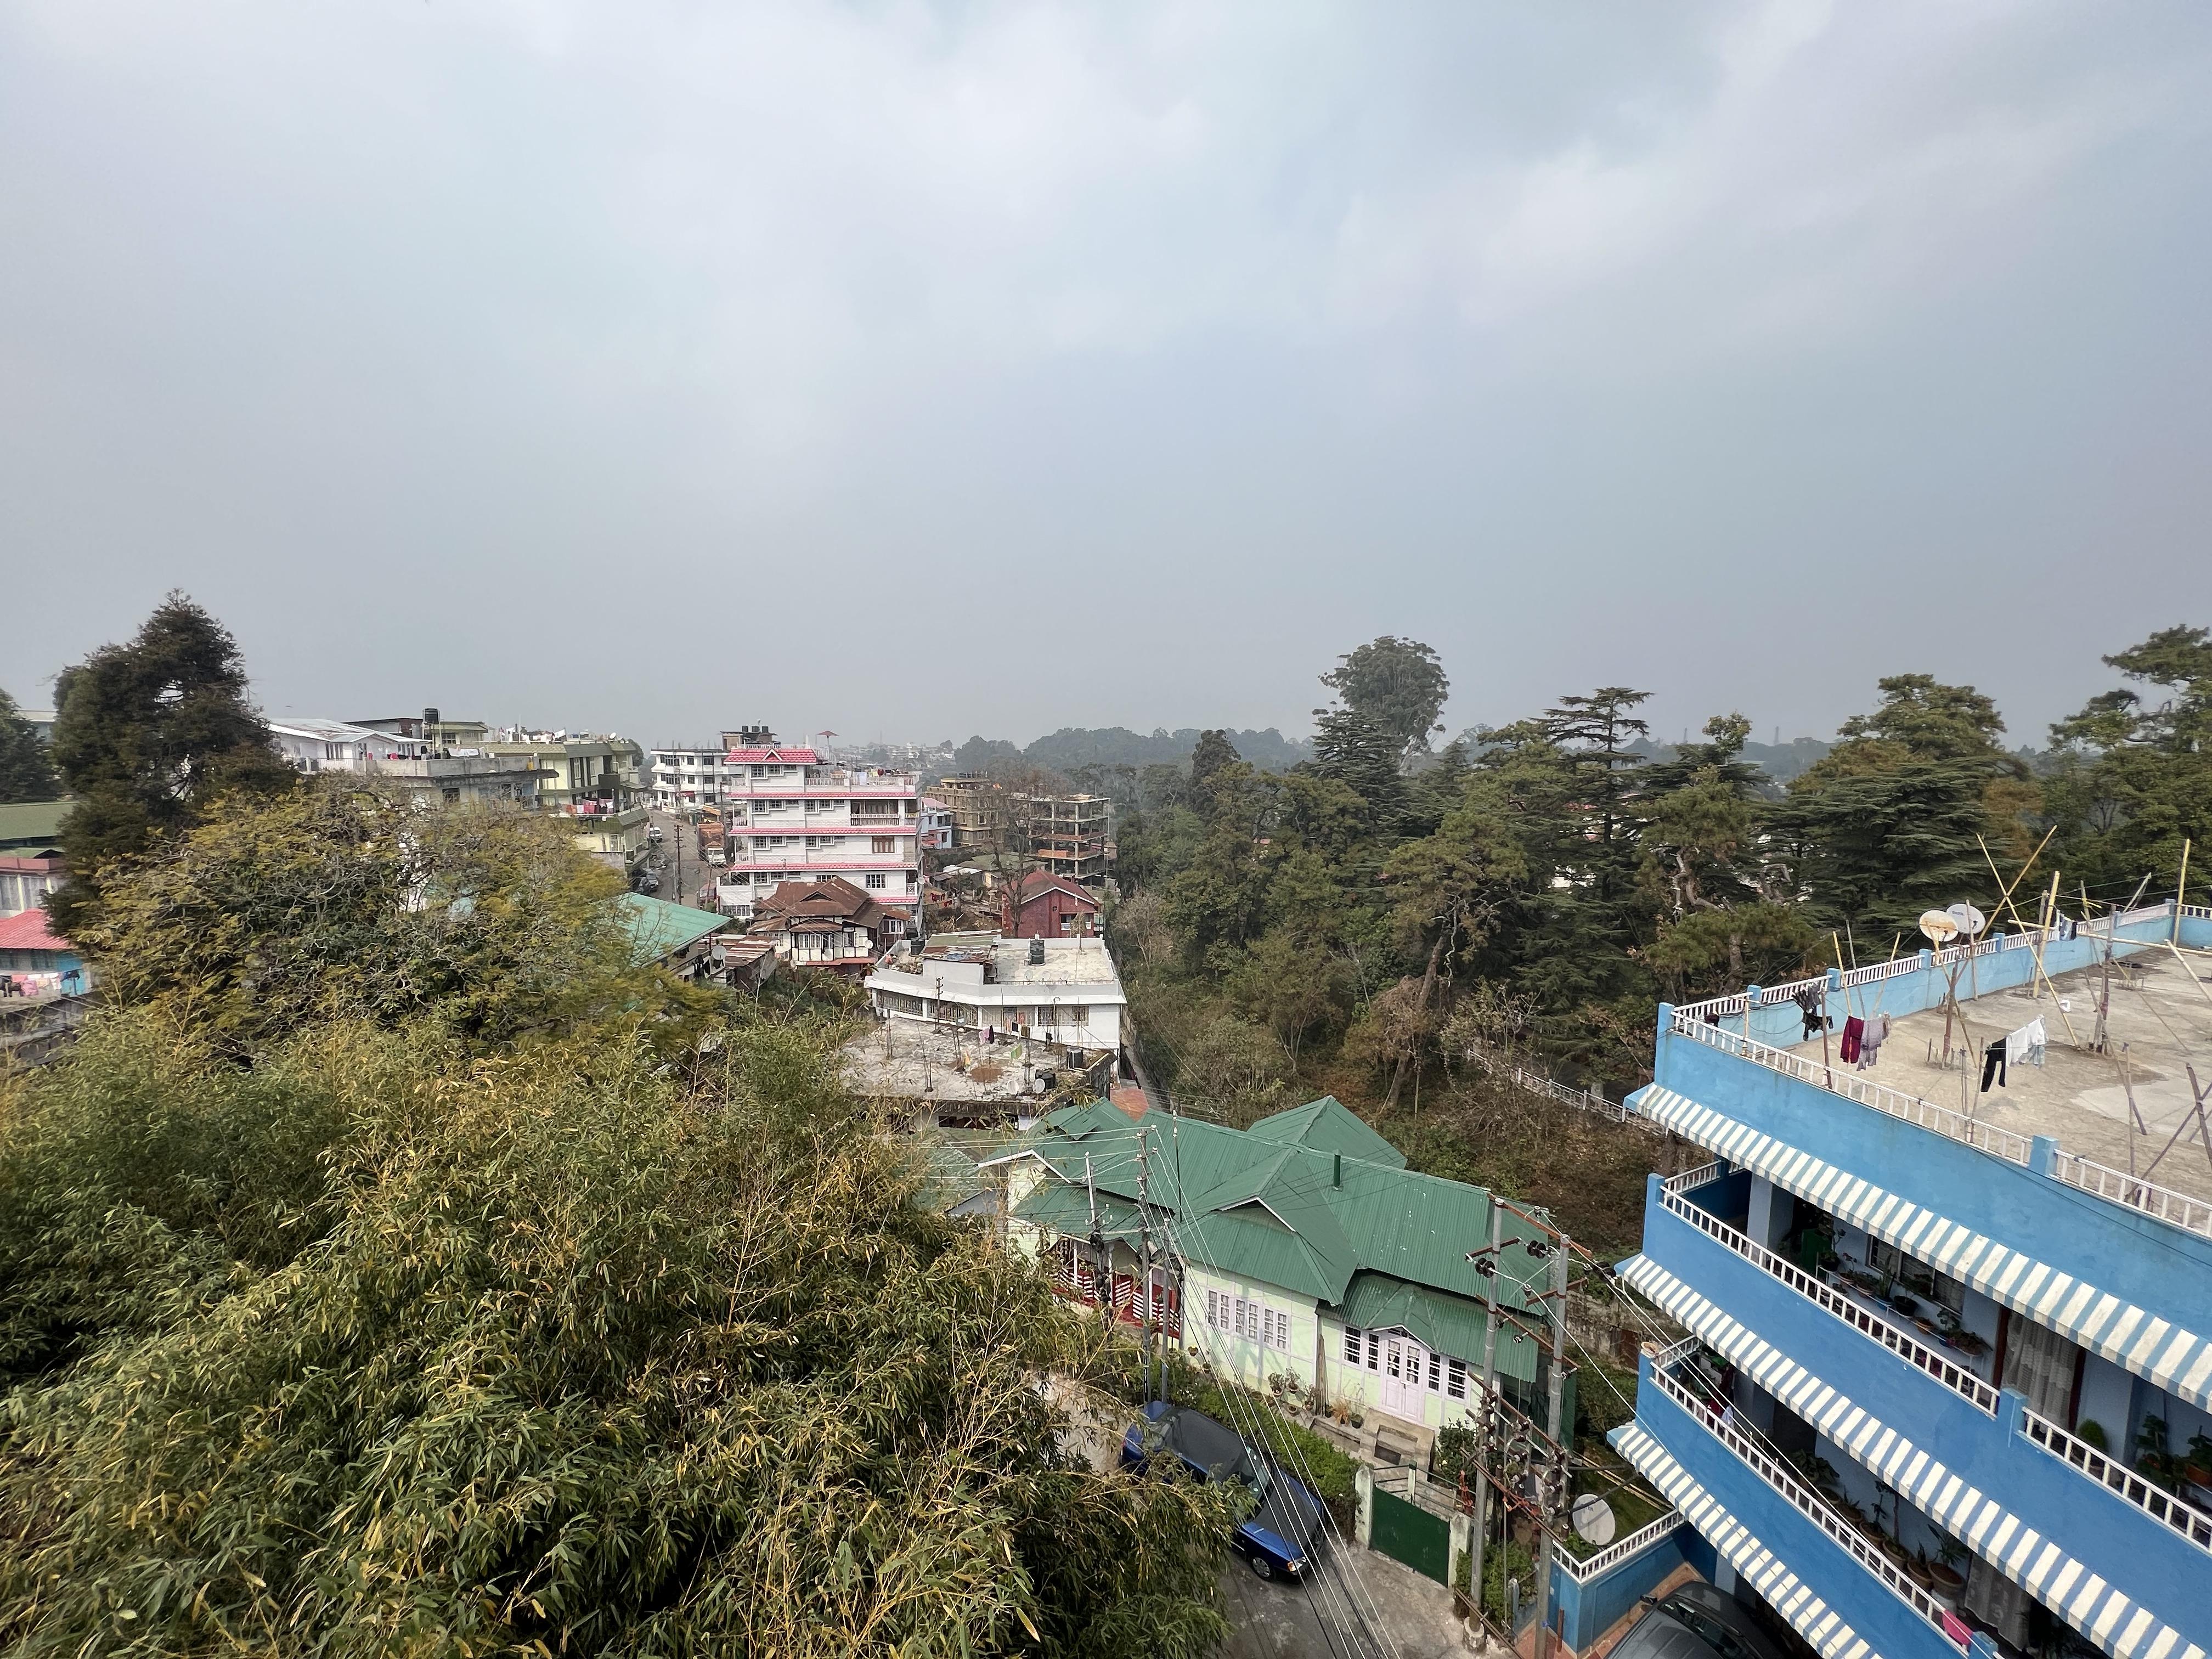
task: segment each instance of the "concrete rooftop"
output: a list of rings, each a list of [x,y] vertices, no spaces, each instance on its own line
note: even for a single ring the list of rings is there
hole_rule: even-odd
[[[2191,981],[2191,971],[2212,991],[2212,953],[2185,952],[2182,960],[2161,945],[2119,958],[2112,966],[2107,1053],[2093,1050],[2101,972],[2094,967],[2055,976],[2051,989],[2038,985],[1973,998],[1962,976],[1959,1006],[1966,1030],[1951,1022],[1949,1063],[1944,1061],[1946,1015],[1941,1008],[1893,1018],[1892,1030],[1868,1079],[2024,1136],[2049,1135],[2065,1149],[2124,1172],[2132,1168],[2159,1185],[2212,1200],[2212,1155],[2193,1126],[2188,1066],[2193,1064],[2199,1085],[2212,1082],[2212,999]],[[2045,1066],[2011,1066],[2006,1085],[1979,1092],[1981,1054],[1989,1043],[2041,1015],[2049,1040]],[[1832,1056],[1846,1015],[1880,1011],[1881,984],[1853,992],[1848,1011],[1838,1005],[1827,1044]],[[1819,1037],[1794,1046],[1794,1053],[1820,1060],[1823,1043]],[[2150,1164],[2185,1121],[2191,1124],[2153,1170]],[[1963,1097],[1959,1061],[1963,1048],[1972,1072]],[[2130,1089],[2143,1128],[2131,1127],[2128,1103]]]

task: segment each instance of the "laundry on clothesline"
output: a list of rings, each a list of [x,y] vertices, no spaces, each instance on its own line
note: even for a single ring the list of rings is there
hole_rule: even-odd
[[[2001,1037],[1990,1042],[1985,1049],[1980,1084],[1980,1091],[1986,1094],[1991,1086],[1993,1077],[1997,1087],[2006,1087],[2008,1040]]]
[[[1841,1033],[1838,1056],[1845,1062],[1855,1061],[1859,1058],[1865,1022],[1857,1015],[1847,1018]]]
[[[1832,1021],[1826,1015],[1826,993],[1808,988],[1796,993],[1792,1000],[1800,1008],[1803,1021],[1802,1038],[1808,1039],[1832,1027]]]
[[[2004,1038],[2007,1060],[2012,1066],[2025,1064],[2044,1066],[2047,1050],[2047,1035],[2042,1018],[2039,1016],[2027,1024],[2010,1033]]]
[[[1863,1071],[1875,1066],[1879,1050],[1890,1031],[1890,1017],[1885,1012],[1876,1012],[1867,1017],[1858,1039],[1856,1060],[1858,1069]]]

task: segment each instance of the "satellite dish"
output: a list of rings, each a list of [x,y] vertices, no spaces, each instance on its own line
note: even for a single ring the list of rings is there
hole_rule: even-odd
[[[1949,914],[1942,910],[1931,909],[1923,913],[1918,921],[1919,931],[1938,946],[1945,945],[1959,933],[1959,925]]]
[[[1982,913],[1970,904],[1960,902],[1950,906],[1946,913],[1955,925],[1959,932],[1970,938],[1977,936],[1986,927],[1986,921]]]
[[[1616,1533],[1616,1518],[1603,1498],[1597,1493],[1584,1493],[1576,1498],[1571,1515],[1572,1526],[1579,1536],[1592,1545],[1602,1546],[1611,1543]]]

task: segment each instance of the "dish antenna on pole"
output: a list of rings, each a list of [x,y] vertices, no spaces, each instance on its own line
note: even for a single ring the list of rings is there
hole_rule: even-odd
[[[1923,913],[1917,921],[1918,930],[1939,948],[1949,943],[1960,932],[1959,925],[1949,913],[1942,910],[1930,909]]]
[[[1987,926],[1986,919],[1978,909],[1970,904],[1960,902],[1951,905],[1945,913],[1956,927],[1958,932],[1971,939],[1978,936]]]

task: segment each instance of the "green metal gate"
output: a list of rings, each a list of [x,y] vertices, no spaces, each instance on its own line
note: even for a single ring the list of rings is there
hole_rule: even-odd
[[[1372,1497],[1371,1547],[1437,1582],[1449,1583],[1449,1524],[1446,1520],[1388,1492],[1376,1491]]]

